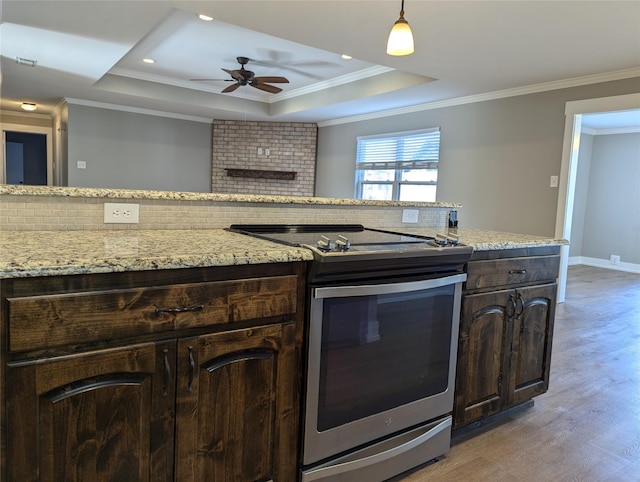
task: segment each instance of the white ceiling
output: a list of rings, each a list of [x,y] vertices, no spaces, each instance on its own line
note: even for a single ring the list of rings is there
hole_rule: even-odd
[[[503,95],[640,76],[640,1],[452,1],[406,0],[404,13],[414,32],[416,52],[408,57],[391,57],[385,54],[386,37],[399,12],[400,0],[196,1],[4,0],[0,3],[1,101],[2,110],[18,110],[22,101],[38,103],[40,114],[50,114],[62,98],[90,105],[109,105],[162,112],[187,118],[319,122],[419,104],[435,104],[489,94]],[[238,55],[253,59],[247,67],[259,76],[286,76],[290,82],[280,94],[270,94],[244,86],[229,94],[221,94],[228,81],[194,82],[192,78],[229,78],[220,68],[236,69]],[[16,63],[16,57],[38,61],[34,68]],[[215,18],[211,23],[197,19],[200,12]],[[144,56],[157,60],[152,66],[142,62]],[[354,58],[346,62],[339,55],[344,53]]]

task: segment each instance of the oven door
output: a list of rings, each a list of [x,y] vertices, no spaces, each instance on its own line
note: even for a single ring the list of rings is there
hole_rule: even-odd
[[[466,274],[456,274],[450,276],[425,280],[366,285],[318,287],[311,290],[308,367],[303,464],[308,465],[414,426],[448,414],[452,411],[461,293]]]

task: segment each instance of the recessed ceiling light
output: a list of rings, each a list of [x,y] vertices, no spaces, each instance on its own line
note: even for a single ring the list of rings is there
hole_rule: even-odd
[[[341,57],[341,58],[345,60],[349,60],[353,58],[352,57],[346,54],[342,54]]]
[[[155,63],[155,60],[150,58],[144,58],[143,61],[144,63],[151,64]]]
[[[201,14],[197,16],[204,21],[212,21],[213,19],[214,18],[207,15]]]
[[[34,103],[27,103],[25,102],[21,104],[21,108],[26,111],[34,111],[37,109],[37,105]]]

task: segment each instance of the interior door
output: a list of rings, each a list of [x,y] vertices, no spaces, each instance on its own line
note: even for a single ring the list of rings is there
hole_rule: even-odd
[[[1,124],[2,144],[0,164],[0,184],[49,185],[53,185],[53,166],[52,129],[47,127],[30,126],[11,124]]]

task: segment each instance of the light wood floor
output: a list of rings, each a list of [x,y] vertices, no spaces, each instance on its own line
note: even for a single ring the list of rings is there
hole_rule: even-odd
[[[558,481],[613,482],[640,481],[640,275],[583,266],[569,267],[566,302],[557,306],[551,366],[550,388],[547,393],[535,398],[534,406],[516,411],[481,427],[478,434],[473,437],[463,436],[454,441],[450,453],[443,459],[395,479],[405,482],[446,481]]]

